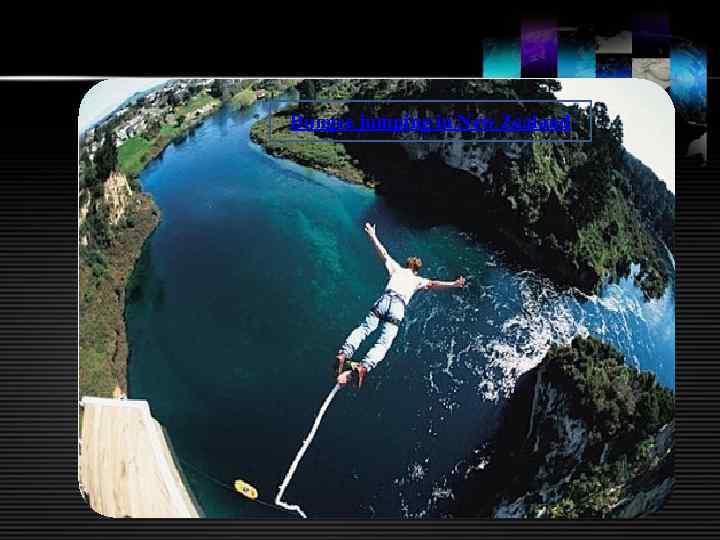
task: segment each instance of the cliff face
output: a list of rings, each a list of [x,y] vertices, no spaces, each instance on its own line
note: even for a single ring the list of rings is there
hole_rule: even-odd
[[[91,201],[91,197],[90,193],[88,189],[84,189],[80,191],[79,198],[79,223],[81,227],[84,224],[90,210]]]
[[[513,113],[561,116],[571,113],[578,138],[588,138],[592,129],[592,143],[570,144],[543,142],[543,134],[535,133],[533,142],[502,142],[503,134],[438,132],[389,134],[393,144],[355,144],[352,139],[366,136],[362,133],[334,133],[337,143],[322,142],[322,134],[305,134],[313,140],[308,143],[269,142],[263,139],[264,123],[253,130],[253,138],[273,153],[351,180],[373,185],[391,204],[408,207],[416,214],[434,222],[454,223],[486,240],[500,243],[507,253],[522,264],[538,267],[562,285],[576,287],[587,293],[596,292],[605,281],[628,275],[632,262],[641,264],[637,282],[647,298],[661,297],[672,274],[664,244],[673,249],[674,197],[651,171],[627,153],[622,145],[623,129],[621,118],[611,121],[603,104],[597,104],[592,112],[579,108],[545,103],[537,110],[513,108]],[[434,111],[447,117],[483,114],[463,99],[552,100],[558,82],[538,80],[499,81],[349,80],[345,81],[315,81],[316,95],[301,98],[387,100],[391,101],[349,104],[347,110],[325,106],[302,114],[336,118],[383,117],[394,118],[403,113],[413,117],[418,104],[394,104],[392,100],[451,100]],[[296,138],[298,133],[287,133],[287,110],[273,120],[274,139]]]
[[[116,226],[121,220],[125,218],[128,204],[131,199],[133,193],[126,176],[114,171],[103,184],[103,197],[102,201],[107,209],[107,219],[110,225]],[[97,204],[102,204],[99,200]]]
[[[625,496],[611,509],[611,517],[629,518],[658,511],[662,509],[672,490],[674,479],[673,474],[674,470],[673,465],[674,422],[662,427],[652,439],[645,449],[647,459],[652,465],[642,474],[637,476],[626,488]]]
[[[91,208],[92,197],[89,189],[82,189],[79,194],[79,227],[82,231],[83,229],[87,218]],[[80,246],[88,246],[88,236],[87,232],[80,233]]]
[[[377,160],[402,159],[398,154],[383,153],[383,149],[350,148],[349,153],[359,153],[361,167],[374,171],[380,192],[392,198],[417,201],[419,208],[442,208],[445,216],[494,240],[500,240],[532,265],[537,265],[562,284],[577,287],[586,292],[596,292],[601,283],[627,275],[631,263],[640,263],[642,270],[637,282],[648,298],[661,297],[671,274],[661,241],[671,246],[674,220],[674,198],[652,172],[626,153],[622,145],[622,124],[602,120],[605,108],[596,107],[592,144],[563,144],[543,142],[543,136],[536,134],[533,143],[497,142],[484,137],[468,141],[474,134],[444,133],[439,141],[437,133],[423,134],[419,138],[431,138],[426,142],[398,143],[412,164],[403,170],[390,168]],[[588,112],[573,110],[578,125],[589,126]],[[451,104],[445,114],[456,115],[467,113]],[[490,235],[487,230],[489,221],[496,228]],[[433,94],[424,94],[429,98],[440,97]],[[424,176],[423,168],[433,172]],[[548,97],[539,92],[534,97]]]
[[[116,392],[127,393],[127,365],[128,349],[124,317],[125,291],[130,275],[144,243],[159,222],[158,211],[149,195],[132,191],[127,176],[113,171],[106,180],[80,191],[80,329],[80,395],[109,397]]]
[[[498,435],[489,466],[481,470],[471,468],[459,491],[456,515],[485,515],[499,518],[566,517],[634,517],[660,509],[671,491],[673,480],[673,398],[670,392],[657,386],[652,375],[637,372],[621,364],[623,358],[616,351],[592,338],[586,339],[577,338],[571,346],[553,348],[539,366],[527,373],[509,403],[501,431]]]

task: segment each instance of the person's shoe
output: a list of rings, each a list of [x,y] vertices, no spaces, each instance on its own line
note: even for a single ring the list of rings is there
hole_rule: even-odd
[[[357,389],[361,388],[368,371],[367,367],[363,364],[358,362],[351,362],[352,374],[352,378],[353,382],[357,384]]]
[[[333,366],[335,373],[336,377],[342,373],[346,359],[345,353],[339,352],[333,362]]]
[[[336,381],[338,385],[344,386],[351,382],[356,371],[350,370],[343,372],[337,376]]]

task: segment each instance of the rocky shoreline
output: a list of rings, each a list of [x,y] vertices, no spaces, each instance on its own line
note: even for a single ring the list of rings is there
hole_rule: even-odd
[[[653,374],[636,370],[625,365],[623,356],[611,347],[594,338],[576,338],[569,346],[552,348],[541,363],[523,376],[506,406],[501,427],[482,463],[470,463],[455,487],[455,502],[449,514],[458,517],[533,518],[634,517],[660,510],[669,495],[673,482],[674,394],[658,385]]]
[[[136,167],[124,173],[119,160],[107,179],[94,186],[81,189],[79,194],[80,256],[80,395],[106,396],[127,394],[127,375],[128,347],[124,315],[126,287],[145,243],[160,222],[160,213],[150,194],[142,192],[136,177],[170,145],[182,141],[195,129],[223,106],[223,101],[215,100],[197,111],[180,125],[157,136],[142,154]]]
[[[93,253],[80,260],[80,360],[79,365],[80,395],[109,396],[127,393],[127,373],[128,345],[124,315],[126,286],[145,243],[160,222],[160,213],[151,196],[146,193],[134,192],[128,187],[124,195],[118,198],[107,209],[117,217],[113,229],[113,238],[109,246],[101,253]]]
[[[87,139],[81,138],[81,158],[79,199],[80,289],[80,395],[105,396],[126,394],[128,350],[124,315],[126,287],[144,245],[160,221],[160,214],[150,194],[142,192],[137,177],[143,169],[159,157],[169,145],[183,140],[204,121],[224,106],[242,109],[257,101],[258,93],[252,85],[263,81],[250,80],[244,81],[215,80],[210,97],[204,97],[204,91],[185,102],[173,105],[174,114],[182,114],[183,120],[168,120],[150,135],[145,135],[145,143],[123,153],[124,146],[107,149],[103,159],[98,158],[101,152],[82,144]],[[268,91],[262,90],[262,95],[277,95],[291,86],[292,81],[267,81]],[[112,164],[104,167],[105,173],[96,174],[98,162],[111,158]],[[191,106],[192,99],[206,99],[203,106]],[[87,158],[94,154],[95,162]]]
[[[281,114],[272,121],[272,134],[269,134],[269,120],[265,118],[255,123],[252,127],[250,133],[250,140],[261,146],[268,154],[278,158],[287,159],[309,168],[331,175],[351,183],[367,185],[373,187],[375,183],[357,164],[347,153],[342,144],[325,141],[310,132],[289,133],[288,129],[289,121],[286,116]],[[276,143],[269,139],[276,136],[297,139],[302,139],[306,142]]]
[[[80,191],[80,292],[80,395],[100,396],[127,395],[128,343],[124,316],[126,288],[145,243],[160,222],[160,212],[151,195],[142,191],[136,179],[114,171],[97,189],[85,189]],[[161,155],[169,145],[182,140],[219,108],[216,104],[187,122],[182,131],[150,147],[142,160],[143,169]],[[102,234],[103,240],[90,238]],[[107,244],[100,248],[96,246],[100,243]]]

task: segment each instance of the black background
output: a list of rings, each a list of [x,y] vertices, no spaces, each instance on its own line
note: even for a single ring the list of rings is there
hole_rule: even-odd
[[[678,159],[676,179],[677,212],[676,231],[677,290],[676,355],[676,484],[664,510],[643,519],[600,521],[545,521],[465,520],[402,522],[380,521],[253,522],[237,520],[114,520],[96,515],[81,498],[78,487],[77,436],[78,280],[77,261],[77,117],[80,101],[94,81],[16,81],[0,80],[0,320],[0,538],[43,537],[95,538],[126,537],[213,538],[302,536],[308,538],[376,536],[518,538],[579,537],[717,537],[720,530],[720,356],[720,288],[718,282],[720,223],[720,125],[717,121],[719,79],[709,80],[710,158],[704,168]],[[263,76],[479,76],[482,72],[480,38],[466,44],[418,39],[400,44],[386,40],[368,43],[333,42],[342,54],[326,52],[333,45],[319,40],[304,48],[298,47],[299,36],[280,45],[266,33],[252,43],[212,41],[214,47],[234,54],[183,55],[177,45],[161,54],[146,40],[113,52],[105,37],[94,32],[66,41],[49,39],[44,53],[28,64],[19,56],[3,57],[2,75],[44,75]],[[710,46],[710,76],[717,75],[715,37],[708,20],[673,11],[671,32]],[[518,21],[509,16],[492,26],[499,33],[517,34]],[[110,60],[143,58],[141,63],[110,69]],[[97,62],[88,49],[105,50],[108,62]],[[74,58],[76,67],[62,67],[61,58]],[[283,54],[267,54],[269,45]]]

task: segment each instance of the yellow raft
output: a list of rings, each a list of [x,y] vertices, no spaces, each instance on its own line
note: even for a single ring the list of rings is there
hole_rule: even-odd
[[[258,496],[258,491],[251,485],[247,483],[240,479],[237,479],[234,484],[235,490],[243,495],[248,498],[252,499],[256,499]]]

